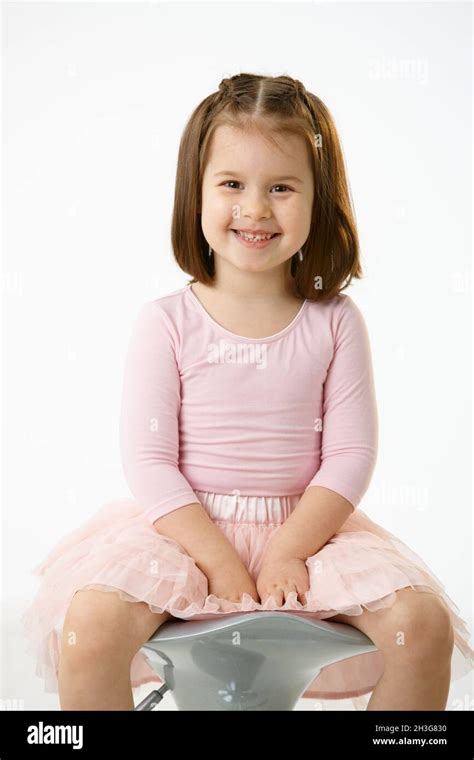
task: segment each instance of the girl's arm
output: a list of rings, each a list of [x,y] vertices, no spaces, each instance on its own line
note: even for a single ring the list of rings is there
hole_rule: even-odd
[[[321,460],[320,466],[305,490],[295,510],[275,534],[266,551],[304,559],[314,554],[337,532],[360,502],[370,482],[376,461],[378,445],[378,417],[372,360],[368,332],[361,312],[349,296],[344,296],[341,306],[334,315],[334,351],[324,385]]]
[[[217,569],[221,571],[224,566],[234,569],[238,566],[246,572],[235,549],[222,532],[215,526],[190,485],[179,469],[179,431],[178,424],[181,399],[181,388],[177,357],[179,353],[179,335],[162,307],[154,300],[143,306],[133,327],[125,363],[120,420],[120,448],[124,473],[131,492],[142,508],[145,517],[158,531],[176,540],[190,555],[208,577]]]
[[[169,513],[155,521],[154,525],[157,531],[172,538],[178,542],[195,561],[197,565],[210,581],[217,575],[221,576],[234,570],[240,572],[241,567],[247,571],[235,549],[223,533],[211,519],[200,503],[194,503]]]
[[[179,353],[179,337],[168,316],[158,301],[149,301],[141,308],[132,330],[125,361],[120,418],[120,449],[123,471],[131,492],[141,507],[145,518],[152,523],[160,517],[179,508],[199,501],[191,486],[179,470],[179,429],[178,425],[181,400],[181,388],[177,357]]]
[[[352,504],[339,494],[323,487],[315,486],[308,488],[303,494],[296,507],[280,528],[274,535],[265,553],[266,560],[276,557],[296,558],[304,560],[318,552],[340,528],[354,510]]]

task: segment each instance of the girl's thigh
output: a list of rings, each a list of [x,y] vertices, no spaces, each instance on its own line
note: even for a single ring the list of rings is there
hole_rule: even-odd
[[[65,615],[61,639],[61,650],[78,653],[100,654],[107,650],[134,655],[159,627],[163,623],[172,618],[169,612],[153,613],[146,602],[139,601],[135,602],[123,600],[116,591],[103,591],[95,589],[81,589],[75,592]]]
[[[385,653],[400,651],[401,635],[405,643],[413,645],[408,648],[412,651],[416,648],[428,650],[430,642],[436,643],[440,646],[452,647],[453,633],[449,610],[444,601],[435,592],[419,591],[406,587],[396,591],[396,601],[391,606],[374,611],[365,610],[359,615],[349,615],[339,614],[326,619],[333,622],[338,622],[351,625],[366,634],[379,650]]]

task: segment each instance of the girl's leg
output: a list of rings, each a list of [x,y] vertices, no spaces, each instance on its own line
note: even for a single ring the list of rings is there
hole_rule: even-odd
[[[371,696],[366,710],[445,710],[451,677],[451,660],[454,643],[454,635],[449,611],[443,600],[434,593],[417,591],[408,587],[396,591],[397,599],[393,606],[372,612],[365,609],[361,615],[336,615],[326,620],[350,624],[364,632],[382,653],[384,658],[384,671]]]
[[[59,696],[62,710],[134,710],[130,676],[130,668],[133,657],[140,648],[161,625],[172,617],[167,611],[161,614],[152,613],[145,602],[122,601],[117,593],[92,589],[76,591],[65,617],[61,640],[61,653],[58,671]]]

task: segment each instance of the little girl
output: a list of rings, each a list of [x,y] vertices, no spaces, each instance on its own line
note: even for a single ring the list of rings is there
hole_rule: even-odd
[[[180,143],[172,229],[172,245],[177,264],[193,278],[182,288],[143,304],[133,327],[125,365],[120,425],[121,453],[125,475],[134,499],[113,500],[56,546],[34,572],[43,578],[40,590],[22,620],[47,691],[59,691],[61,709],[133,709],[132,687],[159,679],[140,648],[165,621],[258,610],[283,610],[352,625],[367,634],[378,650],[325,667],[303,696],[336,699],[371,694],[368,710],[445,710],[450,683],[473,668],[467,628],[440,581],[411,549],[357,508],[370,483],[377,456],[378,420],[369,339],[363,316],[350,296],[340,292],[362,275],[357,234],[339,140],[330,114],[322,101],[288,76],[270,77],[243,73],[224,80],[192,113]]]

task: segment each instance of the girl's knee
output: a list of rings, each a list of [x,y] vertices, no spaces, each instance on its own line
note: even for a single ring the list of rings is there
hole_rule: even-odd
[[[105,591],[94,589],[82,589],[75,592],[65,616],[61,637],[61,651],[70,663],[76,663],[82,667],[87,664],[97,662],[101,659],[116,659],[128,663],[140,648],[161,624],[171,619],[171,614],[165,611],[161,613],[153,613],[146,602],[122,600],[117,592]]]
[[[418,660],[428,659],[432,661],[433,656],[442,657],[451,655],[454,644],[454,632],[450,612],[442,599],[437,595],[431,592],[422,592],[411,589],[402,589],[402,594],[398,591],[398,598],[391,610],[391,624],[392,632],[396,633],[399,643],[403,645],[410,654]]]
[[[99,658],[116,651],[121,652],[127,651],[127,646],[130,639],[130,650],[132,650],[132,623],[131,618],[125,605],[130,604],[121,600],[117,593],[109,592],[103,592],[93,589],[82,589],[75,592],[65,616],[61,634],[61,657],[68,660],[69,664],[77,664],[81,667],[85,667],[89,663],[97,662]]]

